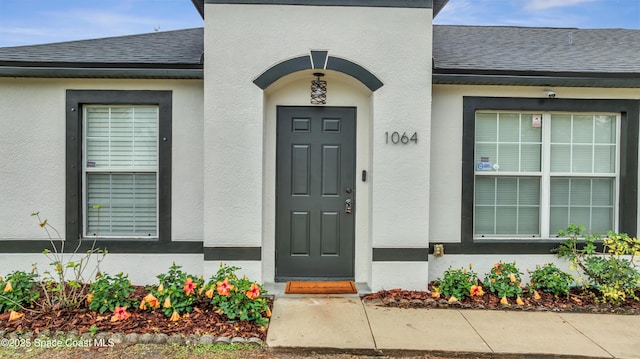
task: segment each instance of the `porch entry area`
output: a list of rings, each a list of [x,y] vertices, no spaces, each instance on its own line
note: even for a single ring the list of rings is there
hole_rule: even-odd
[[[275,280],[281,282],[290,280],[317,281],[354,280],[355,217],[356,205],[355,198],[356,107],[347,107],[277,106],[276,180],[276,257]]]

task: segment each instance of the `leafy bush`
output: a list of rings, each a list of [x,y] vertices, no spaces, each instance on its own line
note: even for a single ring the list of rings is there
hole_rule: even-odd
[[[87,300],[90,309],[102,313],[106,311],[115,312],[116,307],[134,307],[138,305],[138,300],[130,296],[135,288],[128,279],[129,276],[119,273],[113,277],[107,274],[98,275],[96,279],[90,286]]]
[[[484,286],[501,298],[521,297],[523,291],[520,286],[522,273],[516,267],[515,263],[504,263],[501,261],[494,264],[489,274],[486,275],[484,281]]]
[[[564,295],[568,295],[570,287],[574,280],[573,276],[559,269],[552,263],[542,265],[542,267],[537,265],[535,271],[529,271],[530,277],[530,287],[534,290],[542,290],[540,291],[551,293],[556,296]]]
[[[181,267],[173,263],[166,274],[161,274],[156,277],[159,279],[159,285],[154,287],[148,288],[150,291],[150,295],[146,296],[140,306],[143,309],[161,307],[164,314],[172,320],[178,320],[180,316],[193,310],[193,306],[198,302],[200,294],[203,288],[203,279],[186,273],[181,270]]]
[[[238,267],[224,265],[221,263],[220,268],[214,276],[212,276],[206,286],[206,296],[211,299],[211,304],[231,320],[239,320],[254,321],[259,325],[267,325],[271,314],[268,305],[267,301],[262,295],[267,294],[262,286],[255,282],[250,281],[246,277],[238,278],[235,271],[239,269]]]
[[[26,306],[30,306],[35,300],[39,298],[40,294],[38,290],[38,285],[36,281],[37,275],[20,271],[14,271],[7,276],[5,281],[0,276],[0,314],[9,310],[17,311]]]
[[[607,237],[602,240],[603,248],[602,253],[598,253],[596,243],[602,239],[596,234],[584,234],[585,226],[570,224],[567,229],[557,232],[561,237],[568,237],[555,251],[560,258],[568,259],[572,267],[581,270],[588,279],[581,278],[583,283],[591,285],[600,291],[602,301],[614,304],[619,304],[630,298],[638,299],[634,292],[640,287],[640,272],[636,269],[635,256],[640,254],[640,240],[630,237],[626,234],[609,231]]]
[[[443,274],[442,279],[438,278],[434,283],[434,289],[438,292],[447,297],[454,297],[459,300],[461,300],[468,296],[472,296],[472,286],[477,285],[478,279],[477,274],[471,270],[461,268],[459,269],[452,269],[450,266]]]

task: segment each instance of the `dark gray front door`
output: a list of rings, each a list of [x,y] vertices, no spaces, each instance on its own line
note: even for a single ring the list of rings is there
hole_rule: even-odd
[[[276,268],[276,280],[281,281],[291,279],[348,279],[354,276],[355,171],[356,109],[349,107],[278,107],[277,114]]]

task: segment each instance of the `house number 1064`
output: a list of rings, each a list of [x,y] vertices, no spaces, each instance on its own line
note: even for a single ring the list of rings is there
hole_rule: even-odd
[[[404,131],[401,135],[398,131],[390,132],[386,131],[385,134],[385,143],[388,144],[390,143],[395,144],[408,144],[411,142],[417,144],[418,140],[417,132],[415,132],[410,136]]]

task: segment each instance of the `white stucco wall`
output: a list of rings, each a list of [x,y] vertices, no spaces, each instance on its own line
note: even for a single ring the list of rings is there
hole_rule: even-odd
[[[432,9],[205,4],[205,84],[204,129],[205,139],[204,178],[205,246],[262,246],[263,281],[274,281],[273,243],[274,183],[273,138],[275,122],[272,118],[275,106],[282,104],[308,105],[310,70],[301,75],[299,82],[275,83],[282,93],[268,88],[266,94],[251,81],[273,65],[294,57],[308,55],[311,50],[325,50],[332,56],[347,59],[364,67],[378,77],[385,85],[366,99],[357,85],[349,84],[345,76],[327,72],[329,105],[361,106],[362,101],[370,103],[368,135],[358,131],[358,172],[365,168],[369,174],[367,191],[358,188],[358,196],[368,193],[368,211],[364,213],[361,198],[358,206],[356,280],[371,282],[371,247],[428,247],[429,220],[429,178],[430,126]],[[419,144],[403,145],[385,144],[385,131],[418,132]],[[401,278],[427,272],[410,263],[405,263]],[[353,96],[334,97],[343,82]],[[362,136],[369,136],[370,143],[360,143]],[[358,127],[362,119],[358,111]]]
[[[445,243],[445,256],[440,258],[430,257],[429,264],[429,280],[437,279],[451,264],[454,268],[465,267],[471,262],[479,274],[486,268],[487,273],[492,264],[500,260],[507,261],[517,260],[522,269],[535,269],[535,265],[554,262],[566,267],[566,261],[560,261],[553,255],[455,255],[447,254],[447,243],[459,243],[461,236],[461,204],[462,186],[461,177],[463,106],[463,96],[542,98],[546,96],[544,87],[484,86],[433,85],[433,93],[432,122],[431,163],[430,239],[431,243]],[[568,88],[553,87],[559,98],[586,99],[640,99],[640,89]]]
[[[201,80],[112,80],[90,79],[24,79],[0,78],[0,155],[0,235],[0,239],[15,239],[26,240],[47,238],[30,214],[36,210],[64,235],[65,229],[65,106],[66,90],[96,89],[121,90],[173,90],[172,207],[172,240],[203,240],[203,204],[202,199],[203,181],[202,168],[203,156],[202,145],[203,89]]]

